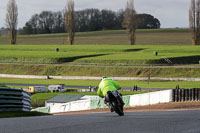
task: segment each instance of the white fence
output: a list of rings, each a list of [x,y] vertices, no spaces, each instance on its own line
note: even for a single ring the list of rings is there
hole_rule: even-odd
[[[155,104],[162,103],[167,103],[172,102],[172,90],[164,90],[166,91],[161,91],[148,93],[135,95],[130,96],[130,106],[134,107],[137,106],[142,106]]]
[[[148,93],[135,95],[131,95],[129,99],[125,101],[127,106],[135,107],[136,106],[142,106],[155,104],[162,103],[167,103],[172,102],[172,90],[164,90],[166,91],[161,91]],[[67,103],[46,103],[46,107],[49,107],[50,109],[50,113],[67,112],[74,111],[78,111],[94,109],[94,106],[91,101],[95,99],[96,99],[100,98],[96,96],[84,96],[86,97],[82,97],[81,100],[69,102]],[[101,104],[104,104],[102,101]],[[95,107],[98,108],[98,106]]]
[[[43,76],[29,75],[18,75],[4,74],[0,74],[0,77],[5,78],[16,78],[29,79],[48,79],[48,76]]]
[[[82,100],[74,101],[66,103],[47,103],[46,106],[49,107],[50,107],[50,113],[66,112],[77,111],[88,110],[92,109],[90,107],[90,102],[91,100],[89,99],[87,100]]]

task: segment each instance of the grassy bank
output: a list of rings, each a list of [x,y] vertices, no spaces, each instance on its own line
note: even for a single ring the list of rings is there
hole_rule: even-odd
[[[27,117],[38,116],[51,115],[49,114],[38,112],[30,112],[18,111],[14,111],[12,112],[0,112],[0,118],[6,118],[21,117]]]
[[[131,66],[89,66],[82,66],[62,65],[25,65],[21,64],[17,65],[11,64],[1,64],[0,67],[0,73],[5,74],[29,75],[45,75],[66,76],[105,76],[105,75],[110,77],[114,76],[119,77],[147,77],[151,74],[151,77],[190,77],[195,78],[200,77],[200,68],[196,67],[157,67],[149,66],[143,67],[137,66],[139,67]]]
[[[68,46],[70,45],[59,45],[59,40],[63,41],[62,37],[66,38],[66,34],[55,34],[33,35],[19,35],[19,40],[17,45],[5,45],[6,44],[5,40],[6,36],[0,36],[1,42],[4,45],[0,45],[0,62],[7,63],[24,63],[51,64],[68,63],[79,64],[92,63],[112,65],[116,65],[156,64],[168,64],[170,63],[165,59],[168,58],[172,64],[199,64],[200,55],[199,52],[200,47],[191,46],[191,38],[188,29],[157,29],[155,30],[137,30],[137,36],[136,45],[132,46],[128,45],[123,45],[128,43],[127,36],[125,31],[105,31],[91,32],[77,33],[76,40],[80,40],[81,43],[77,42],[78,45]],[[154,51],[158,51],[158,56],[154,56]],[[56,48],[59,48],[59,52],[56,52]]]
[[[0,87],[4,87],[6,86],[0,83]]]

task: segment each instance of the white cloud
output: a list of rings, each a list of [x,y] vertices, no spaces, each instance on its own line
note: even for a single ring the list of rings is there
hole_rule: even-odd
[[[135,7],[138,13],[147,13],[151,14],[159,19],[161,22],[162,27],[188,27],[188,12],[190,4],[190,0],[135,0]],[[68,0],[16,0],[18,5],[19,11],[19,26],[17,27],[23,27],[26,21],[28,21],[33,14],[38,13],[39,13],[44,10],[56,11],[63,10],[67,1]],[[126,0],[75,0],[75,9],[78,10],[88,8],[109,9],[116,11],[120,9],[125,8],[126,4]],[[0,27],[5,26],[5,22],[6,6],[8,2],[8,0],[0,0]]]

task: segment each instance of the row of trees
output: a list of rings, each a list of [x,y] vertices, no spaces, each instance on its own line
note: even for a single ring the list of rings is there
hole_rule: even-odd
[[[116,12],[109,10],[105,10],[105,9],[100,11],[99,9],[85,9],[78,11],[74,12],[74,14],[75,20],[74,18],[75,30],[77,32],[93,31],[102,30],[118,30],[123,29],[123,22],[125,14],[125,11],[123,10]],[[62,33],[66,31],[65,28],[65,19],[64,10],[63,12],[59,11],[59,12],[44,11],[39,14],[37,14],[33,15],[29,21],[27,22],[23,28],[23,33],[26,34],[32,34],[51,33]],[[160,22],[156,17],[155,19],[152,15],[146,14],[137,14],[137,23],[136,21],[137,28],[141,29],[145,29],[160,28]]]
[[[25,26],[23,28],[23,33],[26,34],[33,34],[50,33],[61,33],[65,32],[64,14],[65,13],[59,12],[43,11],[42,13],[33,15],[29,21],[25,23]]]
[[[137,28],[160,28],[160,24],[159,20],[148,14],[136,14],[134,7],[133,0],[128,0],[126,9],[124,12],[123,10],[116,12],[109,10],[87,9],[74,12],[74,0],[67,0],[67,4],[65,10],[66,11],[59,12],[43,11],[42,13],[33,15],[29,21],[24,25],[22,33],[27,34],[55,33],[62,33],[66,31],[68,32],[68,41],[69,45],[74,43],[75,32],[93,31],[102,30],[106,30],[121,29],[126,28],[129,34],[130,44],[134,44],[135,40],[135,32]],[[16,43],[18,15],[18,9],[15,0],[9,0],[7,7],[6,22],[7,26],[9,33],[8,31],[11,45]]]
[[[138,15],[134,8],[134,0],[128,0],[126,8],[125,13],[123,11],[120,13],[116,13],[112,11],[106,10],[99,11],[98,9],[88,9],[76,12],[76,14],[74,10],[74,0],[68,0],[66,8],[64,13],[60,12],[55,13],[51,12],[43,12],[38,15],[34,15],[29,22],[27,22],[24,28],[24,33],[54,33],[68,31],[68,38],[69,44],[73,44],[74,41],[75,31],[87,31],[107,29],[115,29],[121,28],[121,21],[124,29],[126,28],[129,36],[130,44],[134,44],[135,40],[135,32],[137,28],[144,28],[140,27],[143,23],[146,27],[145,28],[160,28],[160,23],[157,19],[152,19],[155,21],[147,21],[147,23],[143,20],[147,19],[147,20],[153,16],[142,14],[144,15]],[[189,11],[189,15],[190,27],[192,35],[192,43],[195,45],[200,45],[200,0],[191,0],[191,6]],[[17,28],[18,18],[18,9],[15,0],[9,0],[7,7],[6,22],[7,29],[10,31],[8,33],[10,40],[11,45],[16,43]],[[156,25],[153,24],[156,23]]]

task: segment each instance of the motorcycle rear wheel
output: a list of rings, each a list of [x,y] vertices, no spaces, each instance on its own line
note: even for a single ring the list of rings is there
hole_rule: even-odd
[[[123,107],[123,105],[118,104],[116,100],[115,102],[112,102],[112,106],[113,106],[116,113],[120,116],[124,116]]]

